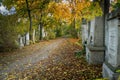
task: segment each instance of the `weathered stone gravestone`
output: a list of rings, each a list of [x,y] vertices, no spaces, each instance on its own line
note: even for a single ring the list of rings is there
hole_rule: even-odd
[[[107,27],[108,31],[108,35],[105,36],[109,36],[108,37],[107,41],[108,39],[108,45],[106,46],[107,48],[105,60],[105,63],[103,65],[103,77],[106,77],[110,79],[111,80],[117,80],[118,78],[119,73],[116,73],[117,70],[120,69],[120,15],[113,15],[111,14],[108,18],[107,25],[108,23],[108,26],[106,25],[108,28]]]
[[[88,35],[88,25],[86,24],[82,24],[81,28],[82,26],[82,43],[83,45],[86,41],[87,43]]]
[[[26,33],[25,37],[26,39],[26,45],[29,45],[30,44],[29,33],[30,32]]]
[[[45,36],[45,31],[43,27],[42,32],[43,39]]]
[[[36,35],[35,34],[36,32],[34,28],[33,33],[33,43],[35,43],[36,39]]]
[[[24,46],[26,43],[25,36],[23,36],[22,39]]]
[[[22,48],[24,46],[23,39],[21,35],[18,35],[18,39],[19,47]]]
[[[119,42],[120,38],[119,40],[120,33],[119,29],[120,30],[119,24],[118,20],[119,21],[118,19],[113,19],[109,21],[108,20],[109,28],[109,40],[108,44],[109,42],[108,47],[108,56],[109,54],[108,59],[108,64],[109,62],[112,66],[117,67],[120,65],[120,57],[119,59],[120,56],[119,47],[120,49],[119,45],[120,47]]]
[[[104,32],[103,27],[104,29],[103,24],[103,17],[96,17],[95,19],[91,21],[89,26],[90,28],[90,32],[88,38],[88,39],[86,47],[86,57],[87,61],[91,64],[102,64],[104,61],[104,52],[105,48],[103,47],[104,45],[104,40],[103,36]]]

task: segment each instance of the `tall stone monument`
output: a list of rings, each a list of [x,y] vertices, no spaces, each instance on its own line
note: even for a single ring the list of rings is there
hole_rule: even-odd
[[[103,17],[96,17],[95,19],[91,21],[89,26],[90,28],[90,33],[89,34],[87,43],[86,48],[86,57],[87,61],[91,64],[102,64],[104,61],[104,49],[105,51],[104,44],[104,28],[103,21]]]

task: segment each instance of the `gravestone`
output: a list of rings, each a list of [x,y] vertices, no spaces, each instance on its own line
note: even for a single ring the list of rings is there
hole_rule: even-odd
[[[45,31],[43,27],[42,32],[42,36],[44,39],[45,35]]]
[[[26,33],[25,37],[26,39],[26,45],[29,45],[30,44],[29,33],[30,32]]]
[[[89,34],[88,33],[89,37],[88,35],[88,41],[86,42],[90,45],[93,45],[94,40],[93,42],[94,38],[94,33],[95,29],[94,31],[95,27],[95,19],[91,20],[88,27],[90,29],[88,30]]]
[[[22,37],[23,42],[24,46],[26,44],[25,35]]]
[[[23,39],[21,35],[18,35],[18,40],[19,38],[18,44],[19,42],[19,48],[25,47],[24,46]]]
[[[108,64],[109,62],[112,66],[117,67],[120,65],[120,57],[119,59],[120,55],[120,50],[119,52],[120,47],[118,46],[120,46],[118,40],[119,42],[120,38],[119,40],[120,33],[119,29],[120,30],[119,24],[119,20],[117,19],[113,19],[109,21],[108,22],[109,26],[108,24],[109,28],[109,36],[108,49],[108,56],[109,54],[108,59]]]
[[[82,28],[81,26],[82,30],[82,43],[84,46],[85,41],[86,42],[88,38],[88,25],[86,24],[82,24]]]
[[[87,43],[86,48],[86,57],[87,61],[91,64],[102,64],[104,61],[104,51],[105,49],[103,43],[104,45],[104,34],[103,36],[104,32],[104,29],[103,31],[104,27],[103,22],[103,17],[97,17],[93,20],[91,20],[90,24],[89,28],[90,26],[90,34],[89,34]]]
[[[35,43],[36,39],[35,37],[37,36],[35,34],[36,32],[34,28],[33,33],[33,43]]]
[[[107,52],[106,50],[107,54],[106,52],[105,63],[103,65],[103,77],[106,77],[110,79],[108,80],[117,80],[119,75],[120,74],[115,72],[120,69],[120,15],[115,15],[117,14],[113,15],[111,12],[111,15],[109,15],[107,23],[108,25],[107,24],[108,28],[107,27],[108,31],[108,36],[107,34],[108,38],[107,41],[108,39],[108,46],[106,46],[107,48]]]

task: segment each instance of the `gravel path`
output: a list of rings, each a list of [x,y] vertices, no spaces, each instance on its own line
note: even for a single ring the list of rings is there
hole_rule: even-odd
[[[24,71],[25,69],[32,68],[32,66],[35,66],[33,65],[41,60],[48,58],[54,51],[56,49],[59,47],[60,47],[61,44],[65,42],[63,41],[67,41],[64,39],[57,39],[55,40],[47,41],[38,43],[30,46],[28,46],[23,49],[19,50],[15,52],[7,53],[1,53],[0,58],[0,80],[4,80],[7,74],[13,71]],[[1,55],[4,54],[6,55]]]

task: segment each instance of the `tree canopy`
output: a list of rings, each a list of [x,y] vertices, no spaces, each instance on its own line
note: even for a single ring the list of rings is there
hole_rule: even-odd
[[[15,26],[17,26],[16,30],[19,34],[23,35],[27,33],[28,31],[30,34],[30,39],[32,42],[33,34],[33,30],[36,29],[36,31],[39,31],[35,34],[39,34],[39,38],[40,40],[43,39],[43,28],[47,37],[53,38],[58,36],[62,36],[63,34],[70,33],[74,35],[72,36],[77,36],[78,30],[79,32],[81,22],[83,18],[87,20],[88,21],[92,19],[97,16],[101,16],[103,12],[99,4],[99,1],[95,2],[93,2],[89,0],[3,0],[4,7],[5,6],[6,6],[8,10],[9,10],[14,7],[16,13],[15,13],[11,15],[15,15],[16,21]]]

